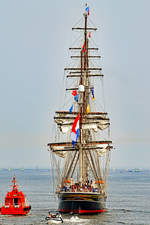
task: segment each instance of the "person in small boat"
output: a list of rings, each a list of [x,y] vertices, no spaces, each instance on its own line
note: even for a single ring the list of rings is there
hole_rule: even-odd
[[[51,213],[50,211],[48,214],[51,219],[54,218],[56,218],[56,215]]]

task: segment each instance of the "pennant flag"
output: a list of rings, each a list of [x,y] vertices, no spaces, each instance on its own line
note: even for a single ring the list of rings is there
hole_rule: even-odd
[[[89,38],[91,38],[91,32],[89,32]]]
[[[86,49],[85,46],[85,41],[82,47],[82,52],[84,53]]]
[[[79,96],[79,95],[78,93],[75,97],[74,95],[74,99],[77,103],[78,102]]]
[[[95,100],[94,93],[94,88],[91,88],[92,98],[93,102]]]
[[[85,9],[88,14],[89,15],[90,15],[89,6],[86,6],[86,9]]]
[[[76,143],[79,136],[79,112],[78,114],[74,121],[72,128],[72,139],[73,149],[75,147],[75,143]]]
[[[91,92],[94,97],[94,88],[91,88]]]
[[[73,103],[69,110],[70,113],[72,113],[73,109]]]
[[[90,111],[90,107],[88,103],[86,111],[87,115]]]

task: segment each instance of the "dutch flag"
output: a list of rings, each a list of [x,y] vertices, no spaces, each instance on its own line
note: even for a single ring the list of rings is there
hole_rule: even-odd
[[[75,147],[75,143],[76,143],[79,136],[79,112],[78,114],[74,121],[72,128],[72,139],[73,149]]]

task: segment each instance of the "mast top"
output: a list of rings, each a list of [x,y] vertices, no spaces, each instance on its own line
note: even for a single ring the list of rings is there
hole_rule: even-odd
[[[89,7],[87,3],[85,5],[85,12],[83,13],[84,17],[88,17],[86,16],[90,15]]]
[[[12,181],[13,185],[13,190],[16,190],[17,188],[16,179],[14,174]]]

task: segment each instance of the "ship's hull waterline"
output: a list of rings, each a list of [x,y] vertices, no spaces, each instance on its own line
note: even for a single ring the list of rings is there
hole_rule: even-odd
[[[94,214],[101,213],[106,211],[106,198],[104,195],[97,193],[90,193],[80,192],[76,193],[72,192],[66,193],[68,192],[63,192],[59,194],[59,206],[58,208],[59,212],[63,213],[82,214]]]

